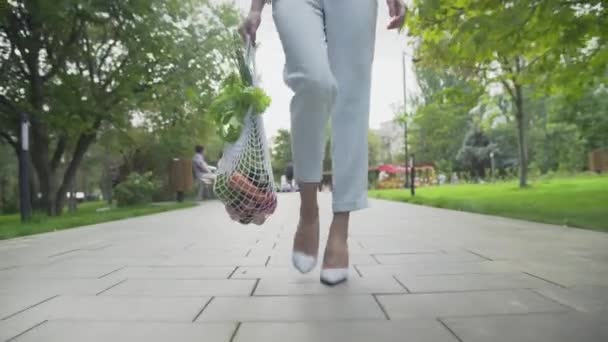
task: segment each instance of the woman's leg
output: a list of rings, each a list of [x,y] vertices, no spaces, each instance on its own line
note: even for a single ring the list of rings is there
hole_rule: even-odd
[[[331,0],[324,3],[326,22],[326,30],[329,58],[332,71],[338,83],[338,95],[335,109],[332,114],[333,199],[334,218],[331,225],[328,242],[325,253],[323,268],[341,270],[328,275],[336,281],[346,280],[348,265],[348,249],[347,245],[349,212],[367,207],[368,157],[368,144],[367,140],[370,103],[371,71],[374,52],[377,11],[377,0]],[[330,284],[333,279],[326,279]]]
[[[301,205],[299,226],[294,239],[294,265],[302,272],[309,272],[315,265],[318,252],[318,213],[316,191],[317,185],[321,180],[325,141],[325,129],[329,114],[332,110],[337,93],[337,85],[330,68],[325,40],[322,0],[280,0],[273,3],[273,16],[286,57],[285,81],[294,92],[290,107],[291,117],[292,150],[294,159],[294,170],[296,182],[300,184]]]

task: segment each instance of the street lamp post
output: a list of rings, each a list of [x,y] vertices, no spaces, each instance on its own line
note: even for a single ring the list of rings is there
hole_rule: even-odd
[[[491,176],[492,182],[494,182],[495,176],[495,166],[494,151],[490,152],[491,166]]]
[[[21,221],[25,222],[29,220],[31,216],[31,210],[29,182],[29,120],[26,113],[22,113],[20,123],[20,137],[19,170],[20,200],[20,205]]]
[[[411,172],[408,167],[409,156],[408,145],[408,127],[407,118],[408,120],[407,113],[407,93],[406,70],[406,54],[404,50],[402,54],[403,76],[403,101],[404,105],[403,112],[404,139],[405,164],[405,173],[404,188],[408,188],[408,170]]]

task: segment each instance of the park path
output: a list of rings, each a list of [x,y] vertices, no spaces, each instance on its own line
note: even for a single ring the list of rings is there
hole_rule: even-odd
[[[350,243],[352,267],[350,282],[331,289],[318,283],[319,269],[308,275],[300,275],[289,266],[291,237],[297,217],[297,194],[282,194],[277,214],[263,227],[245,227],[229,221],[219,202],[206,202],[195,208],[0,242],[0,341],[88,342],[177,341],[181,342],[276,341],[303,342],[368,341],[451,342],[511,342],[608,341],[608,234],[383,201],[371,201],[371,208],[353,215]],[[321,196],[322,208],[329,208],[329,195]],[[322,226],[328,225],[329,211],[322,212]]]

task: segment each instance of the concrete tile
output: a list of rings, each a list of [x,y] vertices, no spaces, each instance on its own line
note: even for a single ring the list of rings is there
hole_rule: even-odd
[[[162,262],[160,265],[167,266],[263,266],[267,263],[268,256],[248,257],[244,257],[224,256],[218,255],[202,258],[192,258],[188,256],[180,256],[174,257]]]
[[[384,315],[372,296],[357,295],[359,296],[293,296],[271,297],[215,297],[201,315],[197,321],[205,322],[216,321],[266,322],[273,321],[312,321],[364,319],[381,320],[385,319]]]
[[[298,342],[340,342],[344,341],[355,342],[391,342],[407,340],[409,342],[457,342],[456,338],[436,320],[420,320],[416,321],[376,321],[336,322],[280,323],[243,323],[240,328],[235,339],[236,342],[248,342],[275,341],[280,336],[281,341]]]
[[[364,294],[397,293],[406,293],[405,288],[398,283],[393,277],[381,277],[367,278],[353,277],[346,282],[333,287],[329,287],[320,283],[319,278],[312,281],[308,280],[292,280],[277,278],[261,279],[254,293],[257,296],[301,295],[341,295]]]
[[[29,294],[27,295],[0,295],[0,319],[4,319],[9,316],[40,303],[51,298],[53,298],[38,294]]]
[[[582,312],[586,313],[599,314],[604,315],[608,314],[608,286],[578,286],[573,288],[562,288],[556,287],[542,288],[535,290],[537,292],[543,295]]]
[[[608,286],[608,271],[596,272],[592,270],[585,269],[585,265],[579,268],[573,269],[566,268],[559,270],[543,269],[539,267],[536,267],[525,269],[530,273],[543,278],[567,287],[584,286]]]
[[[269,278],[281,278],[289,280],[296,280],[307,279],[311,281],[318,281],[320,276],[319,268],[307,274],[303,274],[298,271],[292,266],[270,266],[266,267],[260,266],[243,266],[238,268],[231,277],[231,279],[246,279]],[[358,273],[352,265],[350,267],[350,277],[359,277]]]
[[[528,290],[509,290],[503,291],[458,292],[450,293],[391,295],[378,295],[378,299],[385,309],[391,319],[428,318],[481,315],[506,314],[541,312],[558,312],[567,311],[567,308]]]
[[[37,322],[35,321],[19,319],[21,320],[10,319],[8,320],[0,320],[0,341],[7,341],[42,323],[42,320]]]
[[[571,313],[549,314],[542,314],[511,315],[499,316],[469,317],[444,319],[445,324],[463,341],[470,342],[484,342],[488,341],[497,342],[570,342],[574,341],[581,342],[593,342],[608,341],[608,319],[604,316],[589,315],[577,313]]]
[[[396,277],[412,292],[438,292],[461,291],[486,290],[517,289],[551,287],[555,287],[553,284],[522,273],[504,273],[500,274],[471,274],[449,275],[400,276]]]
[[[109,265],[114,266],[118,265],[123,266],[154,266],[159,265],[167,260],[167,257],[161,256],[138,256],[134,257],[126,256],[96,255],[76,256],[67,257],[64,259],[54,262],[55,265],[62,266],[68,269],[75,267],[84,267],[96,265]]]
[[[292,261],[291,256],[291,252],[287,253],[275,254],[269,254],[270,258],[269,266],[287,266],[291,265]],[[368,254],[349,254],[349,260],[351,264],[362,265],[376,265],[378,264],[372,256]],[[321,261],[322,255],[321,253],[319,256],[319,262]]]
[[[122,265],[66,265],[59,263],[61,264],[35,265],[29,265],[5,271],[0,273],[0,280],[4,281],[6,279],[24,279],[25,282],[28,279],[40,279],[53,278],[57,279],[74,278],[83,278],[96,279],[115,270],[119,269]]]
[[[466,252],[459,252],[457,253],[439,253],[431,254],[433,253],[415,254],[376,254],[375,256],[379,263],[387,265],[410,264],[438,263],[439,262],[443,263],[452,262],[474,262],[485,261],[486,259],[474,254]]]
[[[192,296],[196,297],[205,296],[249,296],[255,284],[256,280],[234,279],[223,279],[219,280],[215,279],[200,280],[188,279],[129,279],[103,293],[102,295],[115,296]]]
[[[234,271],[235,267],[229,266],[218,266],[214,267],[196,266],[161,266],[153,267],[129,266],[131,267],[126,267],[114,273],[113,276],[120,278],[141,279],[227,279],[230,274]]]
[[[429,275],[452,274],[481,273],[512,273],[521,271],[517,266],[507,262],[491,261],[482,261],[480,262],[439,262],[419,264],[383,265],[357,265],[357,269],[361,272],[362,276],[366,277],[370,276],[403,275],[409,276],[414,275]]]
[[[10,319],[15,320],[39,321],[64,319],[71,320],[96,320],[119,321],[145,321],[168,322],[191,322],[208,301],[209,297],[188,298],[166,297],[137,297],[85,296],[60,296],[28,310]]]
[[[32,342],[36,341],[55,342],[105,342],[109,341],[118,342],[132,342],[136,341],[157,342],[173,341],[186,342],[224,342],[229,341],[236,327],[236,323],[227,323],[223,324],[217,323],[203,324],[181,323],[149,322],[100,322],[61,320],[57,321],[48,321],[19,337],[18,342]]]
[[[26,281],[22,279],[9,279],[3,281],[0,290],[0,294],[21,295],[35,295],[37,294],[48,297],[56,295],[94,295],[118,283],[113,279],[45,279],[42,281],[34,281],[30,280]]]

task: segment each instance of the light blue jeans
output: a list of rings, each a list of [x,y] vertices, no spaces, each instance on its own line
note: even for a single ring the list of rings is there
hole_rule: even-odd
[[[322,161],[324,157],[325,129],[331,117],[333,180],[333,212],[353,211],[367,207],[368,159],[368,144],[367,137],[369,122],[371,71],[374,52],[377,11],[377,0],[273,0],[273,16],[283,47],[286,59],[284,74],[285,82],[294,92],[290,107],[291,115],[292,150],[294,158],[294,170],[297,181],[305,183],[319,183],[322,177]]]

